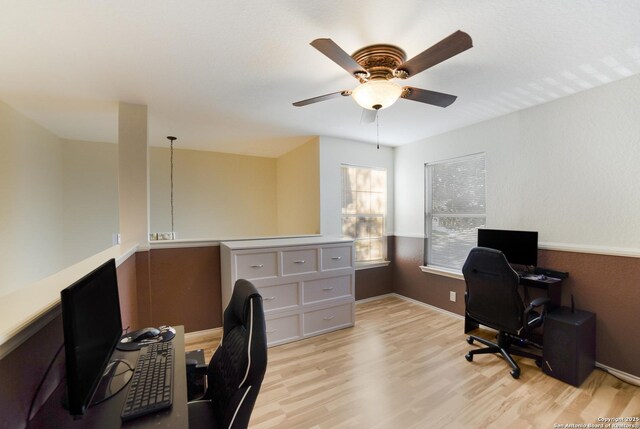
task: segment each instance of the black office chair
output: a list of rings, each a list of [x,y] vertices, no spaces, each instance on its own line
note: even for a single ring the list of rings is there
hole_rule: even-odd
[[[488,347],[469,351],[464,357],[471,362],[475,354],[500,353],[508,362],[512,369],[510,373],[516,380],[522,371],[510,355],[516,355],[534,359],[539,367],[542,363],[541,356],[519,349],[512,346],[522,346],[537,345],[528,338],[533,330],[542,325],[550,300],[546,297],[535,299],[525,308],[518,290],[519,280],[518,274],[512,269],[503,253],[494,249],[476,247],[470,251],[462,270],[466,284],[465,300],[466,304],[466,315],[481,324],[497,330],[497,343],[472,335],[468,337],[467,342],[472,345],[475,340]],[[537,307],[542,307],[541,311],[534,311]]]
[[[189,402],[189,428],[203,428],[246,429],[263,380],[267,365],[267,345],[264,312],[262,298],[253,284],[246,280],[236,281],[230,302],[224,312],[223,329],[223,337],[207,368],[207,390],[202,399]],[[188,367],[188,374],[198,370],[196,363],[191,362],[191,368]]]

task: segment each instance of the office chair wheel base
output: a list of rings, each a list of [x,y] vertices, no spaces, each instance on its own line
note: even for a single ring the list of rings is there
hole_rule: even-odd
[[[465,359],[470,362],[473,361],[473,355],[471,353],[467,353],[465,356]]]
[[[474,339],[470,336],[469,336],[466,341],[468,342],[468,344],[472,345],[474,341]]]
[[[518,379],[520,375],[520,371],[519,369],[515,369],[510,372],[511,376],[515,379]]]

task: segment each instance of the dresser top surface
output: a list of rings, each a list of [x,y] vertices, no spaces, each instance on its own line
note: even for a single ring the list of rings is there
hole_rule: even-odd
[[[258,248],[287,247],[291,246],[310,245],[339,244],[352,244],[353,239],[340,237],[327,237],[315,236],[313,237],[305,237],[287,238],[275,239],[253,240],[243,240],[222,242],[221,245],[233,250],[251,249]]]

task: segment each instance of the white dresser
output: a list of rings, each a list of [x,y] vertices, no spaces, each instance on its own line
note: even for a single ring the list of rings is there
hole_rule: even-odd
[[[249,279],[258,289],[263,298],[267,330],[268,346],[278,345],[354,325],[355,309],[354,299],[355,277],[354,261],[355,257],[353,241],[349,239],[316,237],[234,241],[221,243],[222,307],[226,308],[231,296],[233,286],[238,279]]]

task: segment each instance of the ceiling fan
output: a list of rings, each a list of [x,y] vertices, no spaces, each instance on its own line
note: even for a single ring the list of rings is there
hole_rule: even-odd
[[[331,39],[323,38],[314,40],[311,45],[352,75],[361,83],[354,90],[345,90],[319,96],[293,103],[294,106],[299,107],[339,97],[352,96],[359,105],[366,109],[363,113],[363,121],[373,122],[378,110],[388,107],[399,98],[416,101],[441,107],[446,107],[453,103],[457,97],[453,95],[407,86],[401,87],[391,79],[407,79],[472,47],[472,38],[466,33],[459,30],[407,61],[405,52],[398,47],[386,44],[377,44],[360,49],[350,56]]]

